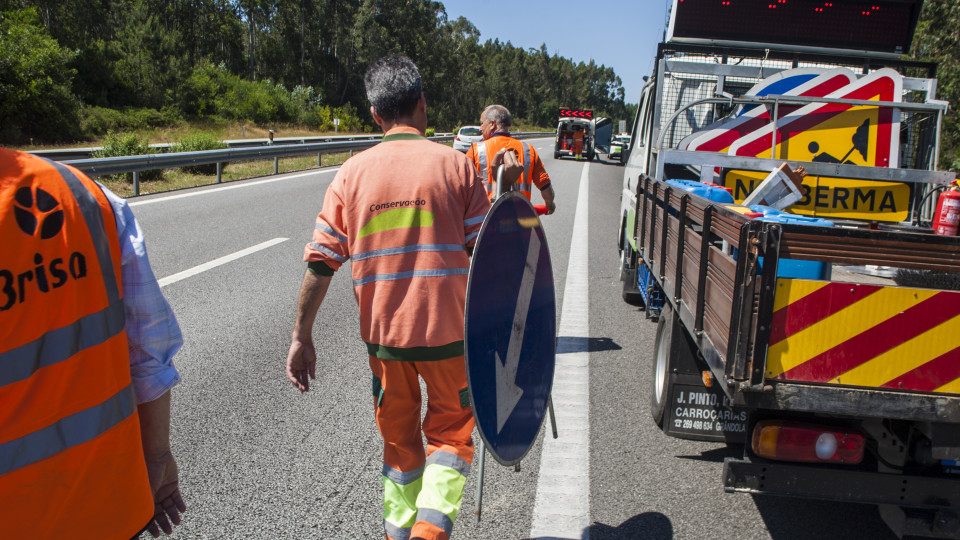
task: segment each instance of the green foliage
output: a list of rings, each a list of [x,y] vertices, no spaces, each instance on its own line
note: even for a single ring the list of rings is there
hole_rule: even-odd
[[[435,135],[435,129],[433,128],[426,128],[425,132],[425,136],[428,137],[434,137]]]
[[[199,133],[180,140],[171,149],[172,152],[193,152],[209,150],[223,149],[229,147],[226,143],[211,135],[203,133]],[[185,172],[208,175],[215,174],[217,169],[216,163],[182,167]],[[226,168],[226,163],[222,163],[222,167]]]
[[[98,107],[88,107],[83,110],[82,126],[84,134],[89,137],[97,137],[111,131],[145,130],[152,128],[177,125],[183,121],[179,110],[174,107],[167,107],[160,111],[146,108],[125,108],[121,110]]]
[[[0,13],[0,143],[22,143],[34,138],[46,141],[60,141],[74,139],[79,132],[79,104],[70,91],[70,80],[76,72],[67,66],[74,55],[48,35],[41,25],[37,13],[32,9]]]
[[[102,148],[92,153],[94,158],[102,158],[154,154],[159,152],[152,148],[136,134],[119,132],[109,131],[103,142]],[[141,171],[140,180],[145,181],[158,180],[162,178],[162,170],[153,170]],[[105,175],[109,178],[116,179],[123,177],[129,182],[133,182],[133,173],[125,173],[116,175]]]
[[[553,127],[558,105],[590,108],[613,119],[628,118],[621,82],[612,69],[593,63],[580,63],[548,53],[546,46],[529,50],[496,40],[481,43],[479,30],[465,18],[449,20],[441,2],[422,0],[387,2],[380,0],[302,0],[298,2],[264,2],[257,0],[207,0],[200,2],[153,0],[98,1],[0,0],[0,6],[33,6],[37,11],[14,25],[32,41],[15,52],[6,31],[0,43],[0,138],[38,136],[46,141],[80,137],[77,98],[87,107],[82,128],[92,136],[108,130],[130,130],[183,117],[235,120],[273,128],[291,122],[333,132],[333,118],[340,118],[339,131],[375,131],[361,78],[371,62],[386,54],[403,53],[418,63],[428,101],[430,121],[441,132],[460,124],[475,124],[482,108],[496,102],[510,108],[518,124]],[[10,77],[36,85],[31,106],[6,98]],[[10,59],[43,57],[41,73],[21,68]],[[127,117],[145,109],[172,112],[160,119]],[[40,108],[49,114],[22,113]]]
[[[912,54],[914,58],[938,62],[937,79],[937,98],[949,101],[950,105],[943,126],[941,142],[940,168],[960,173],[960,103],[960,23],[960,3],[953,0],[927,0],[923,6],[912,46]]]

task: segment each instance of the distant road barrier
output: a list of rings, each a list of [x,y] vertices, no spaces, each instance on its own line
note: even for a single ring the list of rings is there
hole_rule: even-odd
[[[274,159],[274,174],[279,173],[279,158],[315,154],[320,167],[323,154],[350,152],[369,148],[379,143],[381,136],[365,137],[361,140],[339,140],[334,142],[309,143],[303,144],[280,143],[244,148],[233,148],[192,152],[168,153],[102,158],[93,158],[64,160],[63,162],[93,176],[133,172],[134,196],[140,195],[139,180],[139,173],[146,170],[174,168],[216,163],[217,167],[217,184],[222,181],[223,164],[232,161],[245,161]],[[517,139],[548,136],[552,136],[554,132],[513,133]],[[430,140],[441,143],[451,142],[454,138],[451,134],[429,138]],[[31,152],[44,157],[52,158],[39,152]],[[360,137],[349,137],[355,139]]]

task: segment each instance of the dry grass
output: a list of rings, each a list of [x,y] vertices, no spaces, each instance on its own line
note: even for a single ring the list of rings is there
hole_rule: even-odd
[[[188,173],[178,169],[165,169],[161,180],[140,182],[140,195],[208,185],[216,183],[216,175],[204,175]],[[272,159],[229,163],[222,171],[222,181],[226,182],[270,175],[274,174],[274,163]],[[319,168],[316,156],[281,158],[277,163],[278,173],[284,173]],[[123,179],[101,178],[96,179],[122,198],[135,196],[133,183]],[[351,154],[346,153],[326,154],[322,156],[323,167],[338,165],[347,160]]]

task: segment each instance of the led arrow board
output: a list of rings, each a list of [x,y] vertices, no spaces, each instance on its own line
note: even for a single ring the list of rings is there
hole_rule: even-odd
[[[749,45],[775,44],[810,50],[826,48],[854,51],[868,51],[892,55],[908,54],[923,0],[674,0],[668,41]]]
[[[556,312],[552,268],[545,235],[537,214],[528,200],[518,192],[509,192],[497,200],[483,222],[475,248],[469,272],[465,313],[465,358],[469,392],[477,428],[487,448],[499,463],[510,466],[523,458],[536,438],[545,415],[554,375],[556,335]]]
[[[559,113],[559,117],[562,118],[569,117],[576,118],[593,119],[593,111],[585,109],[578,109],[560,108]]]

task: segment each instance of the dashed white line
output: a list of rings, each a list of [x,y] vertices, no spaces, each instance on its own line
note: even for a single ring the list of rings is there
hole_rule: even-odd
[[[159,281],[160,288],[171,284],[193,276],[216,267],[230,262],[288,240],[288,238],[275,238],[264,242],[205,263],[161,279]]]
[[[130,207],[140,206],[173,200],[223,192],[224,191],[249,187],[270,183],[294,179],[314,175],[334,172],[340,168],[335,166],[335,168],[322,170],[323,171],[315,170],[300,174],[237,184],[232,184],[217,188],[190,192],[144,200],[136,200],[127,202]]]
[[[588,222],[589,162],[582,169],[560,320],[555,373],[552,394],[559,437],[553,440],[550,429],[545,430],[530,538],[580,539],[587,540],[590,523],[589,507],[589,353],[581,344],[589,337],[588,264]]]

